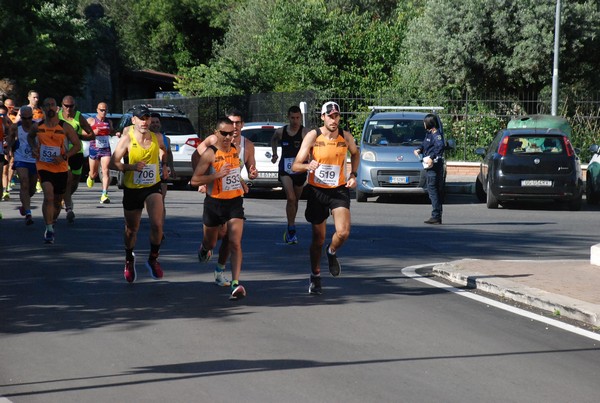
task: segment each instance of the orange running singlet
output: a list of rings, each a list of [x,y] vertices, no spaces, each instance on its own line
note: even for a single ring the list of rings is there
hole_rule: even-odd
[[[308,179],[308,183],[314,186],[322,188],[335,188],[346,184],[346,175],[345,171],[347,154],[348,148],[341,130],[335,140],[330,140],[317,129],[317,137],[312,152],[313,159],[319,162],[319,166],[315,171],[309,172]]]

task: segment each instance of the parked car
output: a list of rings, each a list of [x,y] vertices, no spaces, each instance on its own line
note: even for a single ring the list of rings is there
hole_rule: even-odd
[[[588,164],[586,171],[586,200],[589,205],[597,205],[600,201],[600,145],[594,144],[589,147],[589,151],[593,154]]]
[[[370,106],[371,112],[364,125],[360,141],[360,160],[357,178],[356,198],[357,202],[366,202],[368,198],[388,194],[427,194],[426,185],[426,173],[421,161],[414,153],[415,149],[422,144],[426,133],[423,121],[427,113],[436,113],[442,107],[412,107]],[[438,130],[443,133],[442,123],[438,116]],[[454,148],[454,141],[450,140],[447,144],[447,148]],[[446,169],[444,164],[444,183],[446,175]]]
[[[478,148],[475,152],[483,158],[476,181],[476,195],[481,202],[486,202],[488,208],[495,208],[504,203],[517,200],[551,200],[569,203],[569,210],[580,210],[582,201],[583,187],[582,174],[578,152],[572,145],[567,133],[556,128],[532,127],[534,128],[511,128],[500,130],[487,148]],[[509,127],[514,127],[522,123],[509,123]],[[537,124],[543,126],[554,120],[546,120],[545,123]]]
[[[153,107],[150,105],[145,105],[151,113],[160,113],[160,118],[162,131],[166,134],[170,141],[173,158],[176,177],[170,180],[183,184],[187,184],[193,174],[191,163],[191,157],[195,150],[202,140],[195,131],[193,125],[184,112],[172,105],[159,107]],[[116,129],[118,133],[122,133],[124,128],[131,125],[132,111],[131,107],[122,117]],[[111,170],[111,176],[118,177],[118,172]]]
[[[259,176],[255,179],[249,179],[247,170],[243,169],[241,175],[243,180],[247,183],[250,188],[275,188],[283,186],[278,178],[278,163],[273,164],[271,161],[272,155],[271,139],[276,129],[286,125],[283,123],[261,122],[250,122],[244,124],[241,133],[244,137],[253,142],[255,147],[255,153],[256,167]],[[279,145],[276,152],[281,156],[281,147]]]

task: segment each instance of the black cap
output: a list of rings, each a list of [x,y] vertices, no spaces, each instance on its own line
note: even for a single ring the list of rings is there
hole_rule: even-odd
[[[149,110],[146,106],[142,105],[136,105],[132,110],[132,115],[138,118],[141,118],[145,116],[150,116],[151,114]]]

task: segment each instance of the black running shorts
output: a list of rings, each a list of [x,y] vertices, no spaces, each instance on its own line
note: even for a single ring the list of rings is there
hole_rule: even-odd
[[[155,184],[150,187],[145,188],[133,189],[125,187],[123,189],[123,200],[122,202],[124,210],[140,210],[144,208],[146,198],[150,195],[155,193],[162,194],[161,182]]]
[[[245,219],[244,215],[243,200],[242,196],[231,199],[218,199],[206,195],[204,202],[203,220],[203,224],[209,227],[216,227],[225,223],[233,218]]]
[[[307,185],[307,204],[305,212],[305,217],[307,221],[313,224],[320,224],[328,218],[331,210],[341,207],[349,209],[350,207],[350,200],[349,189],[344,185],[334,188],[321,188],[310,185]]]

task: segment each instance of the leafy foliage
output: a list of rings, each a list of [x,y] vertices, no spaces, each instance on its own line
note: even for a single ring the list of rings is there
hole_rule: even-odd
[[[15,80],[17,93],[9,95],[23,101],[28,90],[34,88],[44,97],[51,96],[60,98],[65,94],[76,95],[80,93],[84,75],[93,62],[91,47],[93,37],[86,20],[78,14],[73,2],[66,0],[43,1],[35,0],[26,0],[20,1],[6,0],[0,25],[0,35],[4,40],[0,52],[0,59],[4,60],[0,65],[0,76]]]
[[[446,91],[458,88],[474,91],[531,91],[536,93],[551,84],[556,0],[493,1],[469,0],[458,2],[451,0],[428,0],[424,14],[411,22],[405,43],[407,58],[399,70],[406,71],[406,77],[400,77],[399,84],[418,92],[418,85],[429,90]],[[600,63],[598,52],[586,52],[582,49],[600,49],[600,27],[597,23],[600,17],[600,6],[597,1],[589,0],[563,2],[560,57],[561,61],[561,80],[564,85],[600,89],[600,83],[594,70]]]
[[[379,19],[379,14],[368,11],[360,13],[357,8],[349,13],[342,13],[340,9],[332,8],[332,3],[319,0],[303,2],[290,2],[282,0],[256,0],[240,7],[233,12],[231,25],[210,66],[200,66],[182,70],[179,88],[184,94],[205,95],[230,94],[316,89],[326,92],[339,92],[341,88],[348,93],[373,93],[391,84],[392,71],[401,51],[402,32],[390,17],[385,20]]]

